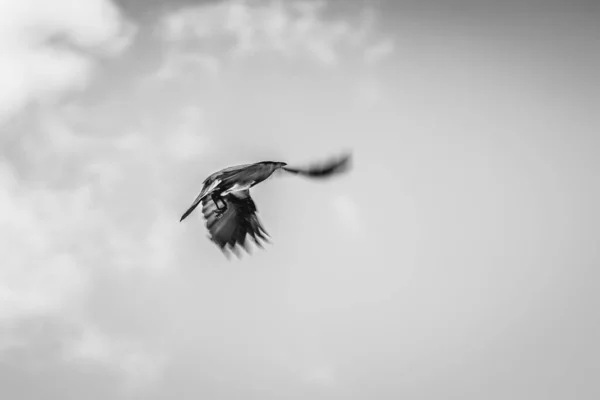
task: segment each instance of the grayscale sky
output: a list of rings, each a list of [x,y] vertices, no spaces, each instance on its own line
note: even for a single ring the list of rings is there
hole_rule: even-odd
[[[595,1],[481,0],[316,1],[0,0],[0,394],[2,400],[237,399],[594,400],[600,398],[600,290],[600,214],[600,4]],[[323,183],[292,176],[275,176],[252,191],[272,244],[240,259],[228,259],[210,242],[200,212],[178,223],[208,174],[227,166],[265,160],[303,165],[353,150],[353,171]]]

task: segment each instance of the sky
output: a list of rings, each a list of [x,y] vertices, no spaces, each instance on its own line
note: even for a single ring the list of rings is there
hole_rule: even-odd
[[[600,399],[599,253],[600,155],[600,8],[595,1],[513,0],[284,1],[98,0],[0,0],[0,277],[0,397],[13,400],[176,399],[508,399]],[[261,219],[273,242],[240,258],[227,259],[209,239],[200,212],[178,222],[210,173],[232,165],[271,160],[302,166],[349,151],[354,155],[350,173],[323,182],[279,174],[251,190]]]

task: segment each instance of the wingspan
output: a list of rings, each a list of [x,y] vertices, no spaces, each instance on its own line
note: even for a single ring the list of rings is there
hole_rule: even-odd
[[[258,246],[262,247],[261,240],[268,242],[268,234],[260,222],[256,214],[257,210],[255,204],[250,196],[249,191],[245,190],[231,193],[220,198],[226,203],[227,207],[226,211],[220,216],[216,213],[217,208],[211,197],[205,197],[202,201],[202,209],[210,235],[211,240],[223,250],[227,244],[231,250],[235,250],[238,244],[247,251],[246,243],[246,236],[250,235]]]

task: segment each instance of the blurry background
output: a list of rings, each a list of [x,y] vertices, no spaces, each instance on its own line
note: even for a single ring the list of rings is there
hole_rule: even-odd
[[[1,0],[0,5],[0,398],[5,399],[420,399],[599,399],[599,244],[600,9],[595,1],[311,1]],[[252,190],[261,218],[274,243],[248,257],[227,260],[208,238],[200,212],[180,224],[179,220],[210,173],[229,165],[277,159],[298,165],[322,160],[348,149],[354,152],[354,169],[348,174],[324,183],[279,175]]]

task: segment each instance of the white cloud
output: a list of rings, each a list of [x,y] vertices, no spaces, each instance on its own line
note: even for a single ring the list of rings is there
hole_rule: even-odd
[[[195,60],[188,54],[204,54],[211,60],[210,69],[229,61],[266,52],[288,58],[304,58],[325,66],[335,66],[348,54],[359,54],[366,49],[368,55],[364,57],[370,62],[382,57],[391,50],[389,42],[373,43],[376,28],[373,13],[365,13],[343,20],[333,19],[326,15],[327,8],[325,2],[315,1],[250,1],[230,0],[206,5],[186,7],[177,10],[165,17],[160,27],[161,34],[172,49],[167,61],[167,67],[174,67]],[[162,77],[166,74],[164,66],[161,70]],[[201,64],[205,63],[206,58],[200,58]]]
[[[131,341],[117,340],[105,334],[91,324],[87,324],[83,329],[79,337],[72,342],[63,356],[68,362],[84,362],[119,370],[124,378],[126,390],[137,392],[141,390],[148,390],[153,384],[157,384],[166,361],[165,355],[155,351],[151,351],[146,347]]]
[[[17,346],[35,350],[37,337],[15,337],[21,323],[31,318],[52,318],[67,326],[69,331],[83,331],[81,338],[74,338],[69,334],[55,338],[65,345],[67,361],[75,363],[82,361],[105,367],[120,374],[126,389],[138,392],[158,380],[164,362],[163,357],[147,345],[126,340],[119,335],[102,333],[88,312],[86,300],[94,287],[96,274],[113,274],[137,269],[145,272],[162,273],[172,267],[173,247],[178,238],[177,215],[168,213],[164,206],[170,191],[163,172],[175,163],[201,153],[205,143],[194,135],[202,121],[201,114],[192,110],[184,111],[181,125],[169,136],[152,136],[150,132],[133,132],[116,140],[110,137],[89,138],[78,135],[70,125],[68,116],[60,114],[60,108],[55,107],[49,112],[42,112],[36,116],[41,122],[40,138],[21,141],[28,168],[45,179],[22,180],[18,175],[18,171],[8,163],[0,163],[0,185],[4,189],[0,194],[0,240],[3,244],[0,249],[0,323],[8,332],[0,332],[0,351]],[[56,177],[69,180],[69,188],[56,188],[51,178]],[[188,147],[184,152],[169,144],[170,139]],[[78,167],[72,171],[65,167],[75,161]]]
[[[388,57],[393,53],[394,49],[394,43],[391,39],[387,38],[372,46],[366,49],[364,54],[365,60],[368,64],[376,64]]]
[[[361,222],[359,208],[355,201],[350,197],[346,195],[337,195],[332,202],[332,206],[338,217],[348,233],[355,236],[360,234],[362,222]]]
[[[214,77],[218,76],[222,68],[220,59],[210,54],[203,54],[181,53],[174,51],[170,51],[155,76],[155,77],[162,80],[166,80],[174,78],[183,71],[189,68],[191,70],[202,70]]]
[[[19,158],[15,166],[0,160],[0,226],[0,320],[0,351],[19,347],[35,352],[39,337],[19,337],[19,328],[25,321],[50,319],[64,325],[69,333],[59,332],[56,338],[67,350],[67,362],[87,362],[105,367],[120,374],[127,389],[137,391],[149,386],[159,378],[164,362],[163,356],[146,344],[126,340],[119,334],[102,332],[95,324],[94,317],[88,315],[87,300],[95,284],[94,279],[99,272],[113,274],[121,270],[141,269],[145,271],[164,272],[172,266],[173,246],[176,240],[177,216],[164,209],[172,180],[166,179],[175,164],[202,153],[207,143],[201,130],[203,122],[202,114],[196,109],[185,109],[170,135],[158,135],[152,117],[142,129],[120,136],[86,134],[85,128],[106,115],[85,114],[90,120],[76,130],[72,122],[81,126],[81,118],[73,107],[50,106],[28,115],[27,133],[18,137]],[[44,366],[56,361],[53,355],[38,357]],[[80,338],[72,337],[72,331],[84,331]],[[14,154],[6,152],[14,160]]]
[[[54,195],[46,190],[39,188],[26,193],[22,190],[12,169],[7,164],[0,164],[0,182],[4,189],[0,195],[0,222],[3,228],[0,232],[0,239],[3,245],[0,251],[0,299],[0,319],[10,319],[26,316],[58,312],[70,305],[72,300],[80,295],[86,284],[86,274],[77,264],[70,253],[62,235],[66,233],[81,214],[81,204],[89,194],[84,188],[69,194]]]
[[[204,116],[201,109],[197,107],[188,107],[181,110],[181,116],[178,120],[178,125],[175,126],[172,135],[168,137],[166,145],[173,157],[178,160],[184,160],[196,157],[203,153],[210,144],[208,137],[203,134],[207,129],[204,123]]]
[[[384,97],[384,90],[381,84],[378,79],[374,78],[367,78],[359,81],[356,85],[356,103],[360,106],[367,109],[372,108],[381,103]]]
[[[326,365],[319,365],[310,369],[307,373],[305,379],[309,383],[314,384],[320,386],[324,386],[329,387],[334,385],[336,381],[334,369],[330,366]]]
[[[175,254],[170,250],[184,232],[179,229],[177,211],[165,208],[172,194],[172,186],[177,184],[172,175],[174,170],[178,170],[182,163],[202,155],[210,144],[205,134],[204,115],[196,106],[182,109],[168,135],[163,134],[156,120],[150,116],[137,129],[116,137],[100,136],[89,138],[76,135],[69,125],[69,117],[61,114],[44,116],[43,133],[52,133],[53,141],[40,149],[36,142],[28,143],[27,150],[31,157],[30,164],[43,167],[42,163],[36,160],[47,160],[49,153],[55,152],[61,156],[56,163],[67,163],[72,159],[77,160],[79,179],[84,181],[89,193],[75,208],[85,210],[81,214],[72,212],[63,216],[61,221],[53,220],[49,224],[63,227],[62,238],[76,242],[81,258],[108,269],[123,270],[140,269],[148,272],[163,273],[170,269]],[[56,173],[62,177],[65,172],[63,164]]]
[[[31,100],[52,100],[54,96],[64,91],[81,88],[87,81],[93,68],[93,59],[76,49],[79,48],[100,55],[111,55],[117,53],[127,46],[134,32],[132,25],[127,23],[120,15],[115,5],[108,0],[89,0],[85,2],[75,2],[67,0],[46,1],[42,0],[0,1],[0,57],[3,61],[0,67],[0,123]]]

